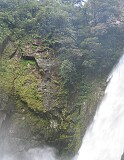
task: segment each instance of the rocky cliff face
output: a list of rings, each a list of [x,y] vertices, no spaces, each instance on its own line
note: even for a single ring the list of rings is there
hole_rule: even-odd
[[[1,61],[1,82],[0,89],[1,87],[0,104],[1,104],[0,109],[1,119],[0,117],[1,137],[2,145],[9,152],[15,152],[27,150],[30,148],[39,147],[45,145],[49,145],[54,147],[58,149],[60,153],[72,154],[76,153],[80,146],[82,136],[85,132],[86,129],[92,118],[96,108],[96,104],[102,95],[102,91],[100,83],[95,83],[91,86],[92,90],[88,97],[83,101],[79,104],[79,96],[78,91],[73,90],[69,93],[65,87],[60,79],[59,74],[59,62],[55,56],[55,51],[51,50],[41,43],[36,40],[32,40],[31,44],[24,44],[20,52],[19,49],[18,44],[15,44],[15,42],[9,41],[8,45],[5,47]],[[4,137],[5,141],[2,141]],[[96,84],[98,85],[96,88]]]
[[[58,149],[60,154],[67,154],[74,155],[80,147],[81,141],[84,134],[93,117],[97,106],[103,94],[106,85],[105,78],[118,58],[122,53],[124,39],[123,34],[123,16],[122,5],[118,5],[118,13],[114,14],[117,4],[110,5],[108,1],[104,2],[100,0],[97,0],[95,6],[92,0],[89,0],[86,6],[81,8],[69,7],[64,4],[58,2],[52,5],[48,3],[46,7],[42,4],[38,5],[33,3],[31,7],[26,4],[26,8],[12,2],[11,5],[13,5],[17,14],[14,14],[13,7],[9,6],[10,12],[6,9],[6,14],[3,13],[0,20],[4,27],[0,27],[1,39],[0,40],[1,45],[0,50],[1,54],[0,65],[0,138],[3,149],[3,153],[5,148],[9,152],[17,152],[27,150],[30,148],[39,147],[45,145],[49,145]],[[55,14],[55,5],[57,5],[56,9],[60,9]],[[9,39],[6,38],[10,35]]]

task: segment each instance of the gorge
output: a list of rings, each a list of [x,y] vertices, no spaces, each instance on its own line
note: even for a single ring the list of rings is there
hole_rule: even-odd
[[[42,160],[46,159],[50,160],[69,159],[76,155],[81,145],[82,139],[85,133],[91,134],[86,129],[93,120],[97,107],[104,95],[104,91],[107,85],[106,79],[111,70],[123,53],[124,35],[124,13],[123,9],[124,3],[122,0],[108,0],[104,1],[100,0],[90,0],[81,6],[81,0],[0,0],[0,160],[34,159]],[[110,113],[109,108],[105,106],[99,114],[102,115],[105,109],[106,116]],[[80,148],[79,160],[82,159],[82,147]],[[110,82],[113,82],[114,74]],[[54,148],[58,149],[54,153]],[[77,2],[80,5],[76,6]],[[118,86],[114,85],[115,89]],[[114,87],[112,92],[115,92]],[[114,93],[110,95],[115,96]]]

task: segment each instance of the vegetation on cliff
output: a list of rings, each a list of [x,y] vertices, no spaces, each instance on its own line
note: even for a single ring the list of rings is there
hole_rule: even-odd
[[[95,93],[95,91],[101,93],[101,90],[99,86],[104,87],[103,80],[122,53],[122,51],[124,40],[124,21],[123,12],[121,7],[122,1],[108,0],[104,1],[100,0],[90,0],[83,5],[80,0],[43,0],[39,1],[31,0],[0,0],[0,53],[1,57],[0,62],[0,86],[7,94],[11,94],[15,99],[16,103],[15,111],[12,116],[12,124],[10,129],[14,130],[11,135],[17,135],[22,139],[26,139],[30,142],[35,136],[35,141],[30,144],[33,146],[37,146],[43,144],[48,144],[57,147],[61,153],[62,152],[75,153],[79,148],[82,136],[95,110],[94,106],[101,95]]]

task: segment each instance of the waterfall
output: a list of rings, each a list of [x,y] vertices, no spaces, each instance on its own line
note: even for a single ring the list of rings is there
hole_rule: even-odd
[[[105,95],[100,105],[97,110],[96,114],[91,125],[89,127],[84,137],[81,148],[80,147],[79,154],[77,160],[120,160],[124,150],[124,55],[120,60],[118,64],[114,69],[108,79],[109,79],[109,83],[105,91]]]

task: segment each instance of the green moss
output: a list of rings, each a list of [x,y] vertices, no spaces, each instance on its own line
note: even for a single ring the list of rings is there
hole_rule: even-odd
[[[24,60],[20,62],[22,65],[22,66],[27,67],[28,65],[35,66],[37,64],[33,61],[28,60]]]
[[[29,127],[31,131],[32,134],[37,135],[41,140],[42,135],[48,144],[58,144],[59,142],[63,144],[63,146],[65,142],[65,146],[62,150],[62,152],[68,152],[70,149],[76,152],[78,149],[80,145],[79,141],[81,132],[79,128],[78,119],[79,119],[78,110],[73,113],[70,114],[70,110],[71,110],[68,105],[68,93],[67,89],[65,89],[62,82],[57,77],[52,79],[50,84],[49,85],[53,92],[51,94],[53,98],[51,102],[53,113],[52,111],[53,116],[48,112],[47,113],[48,117],[46,118],[45,116],[46,112],[41,118],[40,113],[42,113],[46,111],[46,110],[43,104],[43,96],[42,92],[37,92],[38,86],[38,74],[36,68],[35,63],[31,61],[15,60],[14,59],[8,60],[2,59],[0,62],[1,66],[0,70],[0,74],[2,78],[0,80],[0,85],[4,87],[4,89],[11,94],[13,86],[14,86],[14,94],[18,99],[16,100],[17,104],[17,109],[20,112],[24,113],[24,119],[25,117],[24,121],[22,116],[21,121],[16,119],[16,125],[21,127],[20,128],[24,130],[25,130],[25,128]],[[51,121],[54,116],[54,120],[58,123],[57,124],[56,128],[52,128],[51,125]],[[20,101],[23,101],[25,105],[21,105]],[[77,117],[76,118],[75,122],[73,122],[74,117]],[[54,115],[54,111],[55,109],[55,113]],[[46,88],[47,90],[47,85]],[[31,113],[30,111],[31,108]]]
[[[27,106],[31,108],[35,111],[43,111],[44,109],[42,103],[42,96],[40,92],[40,95],[37,91],[37,82],[35,77],[33,76],[35,75],[27,75],[25,76],[20,76],[18,80],[17,78],[15,81],[15,94],[20,96],[21,99],[29,105]]]
[[[0,86],[4,88],[7,92],[11,93],[14,88],[14,95],[20,97],[22,101],[23,101],[32,109],[36,111],[45,111],[42,100],[42,93],[37,92],[38,87],[38,83],[37,74],[32,72],[32,69],[36,69],[35,68],[34,62],[29,62],[13,60],[8,60],[6,61],[2,59],[0,62],[1,67],[0,72]],[[28,64],[30,64],[30,68],[29,69]]]
[[[11,33],[11,32],[5,23],[3,23],[0,19],[0,45],[6,38],[6,37],[10,35]]]

